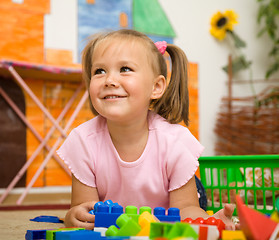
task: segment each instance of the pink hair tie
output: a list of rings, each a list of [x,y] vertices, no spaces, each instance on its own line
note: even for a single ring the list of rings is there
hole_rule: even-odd
[[[167,47],[167,42],[165,41],[159,41],[155,43],[155,44],[157,48],[160,52],[163,56],[165,52]]]

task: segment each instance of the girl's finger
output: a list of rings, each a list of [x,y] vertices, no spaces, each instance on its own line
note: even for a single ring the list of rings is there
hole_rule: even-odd
[[[94,223],[87,222],[83,222],[76,219],[74,220],[76,221],[73,221],[74,226],[80,228],[84,228],[88,230],[93,230],[94,228]]]
[[[95,221],[95,215],[89,214],[90,213],[84,215],[84,219],[87,223],[88,222],[94,223]]]
[[[224,207],[224,215],[229,218],[231,218],[233,214],[234,210],[234,206],[231,204],[226,204]]]

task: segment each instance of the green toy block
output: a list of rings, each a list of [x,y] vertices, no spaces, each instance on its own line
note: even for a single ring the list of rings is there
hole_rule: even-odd
[[[146,211],[150,213],[151,215],[152,213],[152,209],[150,207],[146,206],[141,206],[143,207],[140,207],[139,211],[139,215],[140,215],[144,212]]]
[[[139,215],[145,211],[149,211],[147,212],[152,213],[152,209],[150,207],[146,206],[144,206],[140,207],[139,212],[138,214],[138,208],[135,206],[127,206],[125,209],[125,213],[130,217],[136,222],[138,222]]]
[[[189,225],[191,224],[186,223],[176,222],[173,226],[168,233],[166,237],[168,239],[172,239],[182,237],[194,239],[198,239],[198,235],[194,229]]]
[[[137,222],[136,222],[132,219],[125,213],[125,214],[120,215],[116,221],[116,223],[119,227],[119,229],[116,228],[116,226],[110,226],[106,232],[106,236],[135,236],[140,232],[141,228]]]
[[[173,226],[173,224],[172,223],[162,222],[152,222],[150,226],[150,232],[149,237],[150,239],[159,238],[166,238],[169,232]]]
[[[126,214],[136,222],[138,222],[138,216],[139,218],[138,209],[136,206],[127,206],[125,209],[125,214]]]
[[[54,236],[55,232],[68,231],[72,231],[85,230],[85,228],[58,228],[60,229],[48,230],[46,232],[46,240],[53,240],[54,238]]]

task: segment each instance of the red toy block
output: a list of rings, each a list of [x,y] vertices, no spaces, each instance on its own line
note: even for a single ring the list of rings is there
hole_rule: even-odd
[[[209,217],[209,218],[205,220],[204,224],[211,225],[213,225],[217,227],[219,232],[220,237],[222,235],[222,231],[225,230],[225,226],[224,222],[220,219],[216,219],[213,217]]]
[[[253,209],[248,208],[243,202],[241,198],[237,194],[236,198],[237,208],[240,224],[241,229],[244,233],[247,238],[247,239],[262,240],[266,240],[270,239],[271,236],[275,230],[278,224],[263,214]]]
[[[222,232],[225,228],[225,225],[223,221],[219,219],[213,218],[215,217],[210,217],[207,219],[205,219],[200,217],[194,220],[190,218],[185,218],[187,219],[182,220],[182,222],[190,223],[190,224],[207,225],[212,225],[217,227],[219,232],[220,237],[222,233]]]
[[[191,224],[190,226],[195,230],[198,235],[198,239],[201,240],[216,240],[220,238],[219,229],[218,231],[217,226],[211,225],[207,225]]]

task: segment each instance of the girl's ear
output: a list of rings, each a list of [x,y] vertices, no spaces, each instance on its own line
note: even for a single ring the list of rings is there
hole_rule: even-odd
[[[166,87],[166,80],[164,76],[163,75],[159,75],[155,80],[154,82],[153,89],[151,96],[151,99],[158,99],[164,94]]]

